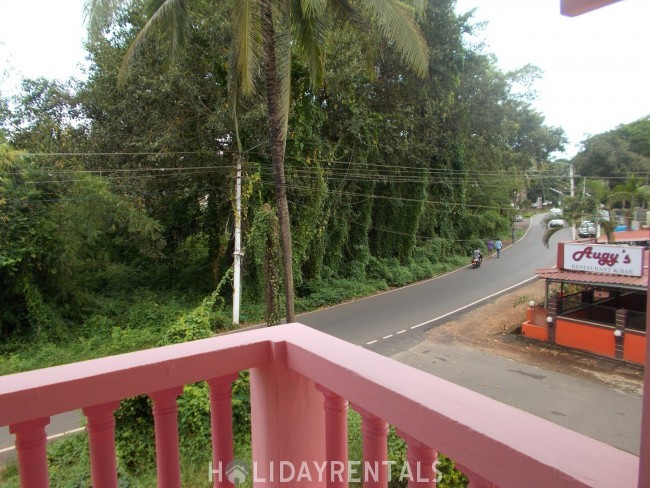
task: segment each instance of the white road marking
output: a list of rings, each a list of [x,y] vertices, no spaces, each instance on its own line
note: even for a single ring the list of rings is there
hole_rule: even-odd
[[[410,327],[411,330],[424,326],[461,311],[473,306],[484,301],[522,285],[537,278],[537,276],[534,276],[523,281],[494,293],[474,302],[468,304],[455,310],[435,318],[414,326]]]
[[[457,313],[475,305],[499,295],[503,293],[527,283],[537,278],[537,276],[533,276],[516,284],[496,292],[479,300],[475,301],[457,309],[435,318],[414,326],[410,326],[410,331],[432,323],[449,316]],[[376,344],[379,340],[372,340],[374,341],[367,342],[366,345]],[[396,334],[391,334],[383,337],[382,339],[388,339],[394,336]],[[397,335],[407,332],[407,329],[396,332]]]
[[[73,429],[65,432],[51,435],[47,437],[47,440],[53,440],[57,438],[65,436],[69,434],[77,433],[78,432],[85,431],[86,429],[85,427],[81,427],[79,428]],[[15,446],[11,446],[6,448],[0,449],[0,454],[7,452],[9,452],[15,450]]]

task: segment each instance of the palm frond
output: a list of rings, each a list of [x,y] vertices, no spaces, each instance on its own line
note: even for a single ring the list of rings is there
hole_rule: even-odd
[[[262,25],[259,2],[258,0],[241,0],[234,2],[233,15],[233,54],[232,59],[234,72],[237,79],[237,85],[246,97],[256,92],[256,82],[259,78],[262,64]]]
[[[123,86],[126,80],[135,57],[143,48],[147,39],[156,31],[159,35],[170,38],[171,44],[171,54],[172,58],[184,46],[189,32],[189,19],[187,7],[191,0],[150,0],[146,6],[146,11],[149,15],[149,19],[129,47],[123,59],[118,76],[118,85]]]
[[[428,0],[410,0],[409,3],[414,9],[417,15],[424,15],[426,9],[427,1]]]
[[[549,246],[550,241],[553,235],[554,235],[559,231],[564,229],[564,227],[558,227],[556,228],[548,228],[542,237],[542,242],[544,246],[548,248]]]
[[[330,0],[329,3],[330,7],[335,14],[336,17],[344,21],[350,20],[350,19],[354,20],[359,17],[359,13],[352,5],[348,0]]]
[[[650,185],[644,185],[638,188],[639,199],[643,202],[641,203],[646,203],[650,202]]]
[[[615,223],[611,221],[601,221],[600,223],[601,229],[605,234],[607,238],[608,243],[614,243],[615,241],[614,233]]]
[[[104,29],[110,25],[120,7],[129,3],[129,0],[86,0],[83,7],[84,13],[84,21],[88,26],[88,30],[91,38],[95,39],[100,37]]]
[[[559,227],[549,227],[549,224],[552,220],[561,219],[566,223],[570,223],[565,220],[564,216],[548,213],[550,214],[545,215],[540,224],[540,225],[544,226],[546,230],[542,237],[542,242],[544,246],[549,247],[549,244],[552,237],[554,235],[561,230],[565,229],[565,226]],[[573,220],[572,219],[569,215],[569,220]],[[574,222],[570,222],[571,226]]]
[[[365,6],[379,25],[383,36],[394,43],[396,48],[401,54],[404,61],[420,76],[425,77],[428,73],[429,58],[428,49],[419,27],[414,18],[413,14],[398,0],[362,0]]]
[[[326,31],[327,27],[322,11],[316,16],[316,9],[312,8],[308,10],[309,15],[305,13],[304,0],[302,0],[299,5],[296,3],[292,12],[292,24],[295,28],[295,36],[296,44],[303,56],[309,67],[311,86],[314,90],[322,85],[325,70],[324,65],[324,58],[323,47],[326,41]]]
[[[307,19],[311,18],[315,18],[322,17],[324,13],[327,6],[327,0],[299,0],[299,4],[303,17]]]
[[[616,191],[611,193],[608,198],[609,205],[621,203],[625,206],[628,202],[632,204],[635,199],[634,193],[630,191],[626,191],[620,190],[622,191]]]

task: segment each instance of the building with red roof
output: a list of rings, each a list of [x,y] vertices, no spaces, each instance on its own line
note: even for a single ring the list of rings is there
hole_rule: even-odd
[[[553,268],[537,270],[537,275],[547,283],[544,304],[530,303],[527,320],[522,326],[522,335],[527,337],[623,360],[634,363],[643,364],[645,360],[647,295],[649,252],[647,248],[649,234],[647,230],[615,233],[616,243],[608,243],[603,239],[558,243],[557,265]]]

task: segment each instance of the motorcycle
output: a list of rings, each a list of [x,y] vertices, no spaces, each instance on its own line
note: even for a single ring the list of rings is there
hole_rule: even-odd
[[[480,267],[481,263],[481,259],[478,257],[473,257],[471,264],[472,268],[476,268]]]

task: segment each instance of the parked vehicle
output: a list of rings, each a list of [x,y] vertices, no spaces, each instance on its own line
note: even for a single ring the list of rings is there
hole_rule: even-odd
[[[557,228],[564,227],[565,225],[565,223],[563,219],[553,219],[548,222],[548,227],[551,228]]]
[[[518,214],[514,216],[514,220],[515,222],[519,222],[523,221],[523,216],[519,214]]]
[[[594,223],[589,221],[584,221],[580,226],[578,230],[578,236],[583,238],[588,237],[596,237],[596,228]]]
[[[560,208],[551,208],[549,212],[555,215],[563,215],[563,210]]]

